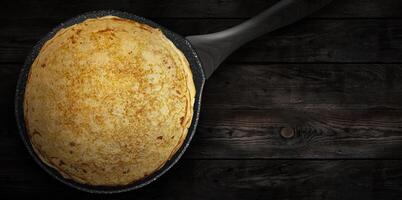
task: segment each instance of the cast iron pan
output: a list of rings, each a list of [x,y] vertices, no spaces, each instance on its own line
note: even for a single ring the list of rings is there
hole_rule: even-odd
[[[128,13],[116,11],[97,11],[83,14],[73,18],[61,24],[55,28],[36,44],[26,60],[24,65],[21,70],[16,90],[15,105],[15,111],[19,132],[27,149],[34,159],[45,171],[58,180],[70,186],[87,192],[96,193],[114,193],[123,192],[140,188],[152,182],[169,170],[180,158],[188,146],[195,132],[199,116],[202,92],[205,81],[215,70],[224,59],[239,47],[245,43],[266,33],[294,22],[317,10],[331,1],[329,0],[282,0],[255,17],[241,24],[226,30],[215,33],[203,35],[189,36],[185,38],[147,19]],[[119,17],[133,20],[150,25],[152,27],[158,28],[184,53],[190,64],[196,88],[196,93],[194,111],[190,128],[184,143],[174,156],[160,169],[147,177],[143,179],[124,186],[94,186],[78,183],[69,179],[65,179],[62,175],[52,168],[43,163],[33,150],[26,128],[24,120],[23,101],[26,83],[29,71],[32,64],[44,43],[51,38],[61,29],[81,22],[89,18],[96,18],[109,15],[114,15]]]

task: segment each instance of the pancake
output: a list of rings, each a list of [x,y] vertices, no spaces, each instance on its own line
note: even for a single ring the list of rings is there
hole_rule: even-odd
[[[147,177],[162,167],[175,153],[181,146],[187,134],[192,118],[195,93],[195,88],[189,63],[183,54],[160,30],[138,22],[113,16],[89,19],[80,23],[60,30],[44,44],[32,65],[28,77],[24,99],[24,113],[27,130],[34,150],[42,161],[59,172],[66,178],[83,184],[108,186],[125,185]]]

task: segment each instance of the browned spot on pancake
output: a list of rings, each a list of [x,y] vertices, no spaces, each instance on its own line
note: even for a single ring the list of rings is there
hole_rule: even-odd
[[[73,154],[73,151],[69,151],[70,154]]]
[[[73,142],[70,142],[69,144],[70,146],[74,146],[77,145]]]
[[[41,135],[39,131],[35,130],[33,130],[32,135]]]
[[[147,25],[141,24],[139,24],[139,28],[143,29],[144,30],[150,32],[152,32],[152,28]]]
[[[131,22],[131,21],[126,19],[120,18],[113,18],[110,20],[119,21]]]
[[[79,35],[81,33],[82,29],[78,29],[77,31],[76,29],[76,34]]]
[[[97,116],[96,114],[95,119],[98,123],[101,123],[102,121],[102,117],[98,115]]]
[[[69,38],[74,45],[76,42],[75,37],[74,36],[70,36]]]
[[[152,51],[155,55],[159,55],[163,53],[162,52],[161,50],[152,50]],[[162,62],[166,64],[168,62],[166,60],[162,60],[164,61]]]
[[[185,123],[184,122],[184,117],[183,115],[180,119],[181,124]]]
[[[102,33],[114,31],[114,29],[109,28],[105,28],[105,29],[97,31],[96,33]]]
[[[41,66],[41,67],[45,67],[47,65],[43,63]]]
[[[161,140],[162,138],[163,140],[163,136],[158,136],[157,139]]]
[[[65,165],[65,162],[62,160],[60,160],[59,163],[59,165]]]

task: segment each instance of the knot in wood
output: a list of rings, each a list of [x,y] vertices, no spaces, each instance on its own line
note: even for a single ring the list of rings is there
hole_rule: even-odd
[[[295,133],[294,129],[289,127],[285,127],[281,129],[280,134],[282,137],[286,138],[290,138],[294,137]]]

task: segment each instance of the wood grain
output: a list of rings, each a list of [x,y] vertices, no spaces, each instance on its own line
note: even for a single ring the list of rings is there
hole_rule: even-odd
[[[390,109],[397,108],[402,108],[402,64],[288,64],[225,64],[221,66],[206,83],[203,106],[207,106],[212,109],[252,109],[256,110],[263,109],[287,108],[292,109],[327,109],[331,110],[342,109],[355,109],[378,108]]]
[[[353,199],[357,197],[368,200],[374,200],[386,198],[388,200],[402,198],[402,172],[400,168],[402,161],[389,160],[373,161],[366,160],[350,161],[339,160],[335,161],[311,161],[289,160],[181,160],[171,171],[151,185],[139,190],[115,195],[108,195],[107,198],[116,199],[221,199],[297,199],[301,200],[308,199]],[[78,196],[87,199],[98,199],[106,196],[98,195],[93,195],[81,192],[63,185],[52,178],[39,169],[33,161],[23,159],[19,156],[6,163],[10,166],[20,166],[16,168],[1,166],[0,175],[0,180],[3,184],[0,190],[1,197],[18,198],[33,198],[40,197],[45,198],[70,199]]]
[[[188,157],[197,158],[338,158],[401,158],[402,142],[401,78],[402,70],[401,65],[333,64],[288,64],[254,65],[232,64],[234,65],[224,65],[211,78],[206,84],[199,128]],[[281,137],[280,130],[288,126],[296,131],[296,136],[289,139]]]
[[[281,108],[264,110],[222,110],[205,108],[197,132],[187,157],[194,158],[252,158],[256,159],[275,158],[298,158],[305,159],[309,158],[332,159],[374,158],[379,159],[387,158],[400,159],[402,147],[402,132],[401,127],[402,119],[401,110],[377,110],[373,109],[355,110],[344,110],[338,109],[334,110],[322,109],[295,109]],[[288,127],[294,129],[296,135],[291,138],[283,138],[280,134],[281,129]]]
[[[325,62],[338,63],[398,63],[402,62],[402,29],[400,25],[402,23],[402,19],[388,19],[384,20],[373,19],[341,20],[324,20],[306,19],[302,21],[264,36],[244,46],[228,58],[228,62],[265,62],[276,63],[280,62],[293,63],[321,63]],[[0,63],[22,63],[34,44],[44,35],[60,22],[56,20],[43,21],[29,20],[4,20],[4,24],[1,28],[0,35]],[[180,34],[185,35],[200,34],[213,32],[225,29],[241,22],[243,20],[219,19],[221,20],[203,19],[168,19],[166,20],[158,20],[161,24]]]
[[[150,18],[248,18],[253,16],[277,2],[279,0],[253,0],[249,1],[243,0],[206,0],[202,1],[196,0],[172,0],[168,1],[162,0],[137,0],[133,1],[127,0],[112,1],[102,0],[89,0],[85,1],[79,0],[75,0],[64,3],[53,1],[44,1],[36,0],[30,1],[18,0],[14,0],[13,3],[6,4],[4,8],[5,12],[0,13],[1,19],[38,19],[42,20],[48,18],[62,20],[84,12],[96,10],[109,10],[111,9],[124,11]],[[402,7],[398,0],[388,0],[384,2],[376,0],[361,0],[357,1],[343,0],[336,0],[322,10],[311,16],[311,18],[400,18],[402,15],[400,11]]]

